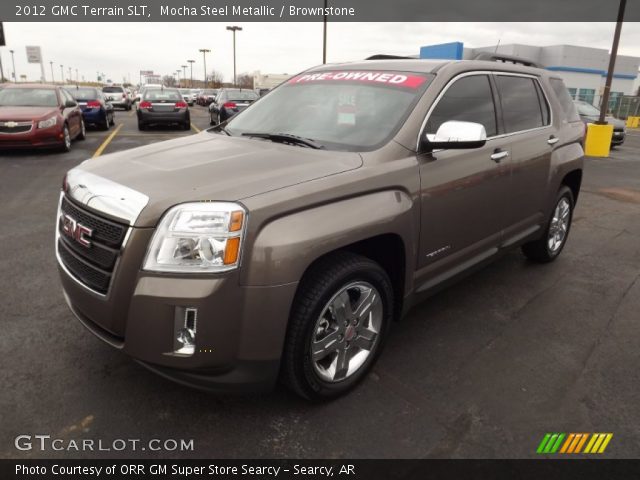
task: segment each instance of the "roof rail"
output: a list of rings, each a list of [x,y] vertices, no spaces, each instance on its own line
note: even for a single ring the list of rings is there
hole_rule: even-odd
[[[411,59],[415,60],[417,58],[405,56],[390,55],[384,54],[377,54],[369,57],[364,60],[380,60],[401,59]]]
[[[474,60],[481,60],[508,63],[518,64],[537,68],[541,68],[541,66],[535,62],[525,58],[510,55],[487,52],[479,52],[474,58]]]

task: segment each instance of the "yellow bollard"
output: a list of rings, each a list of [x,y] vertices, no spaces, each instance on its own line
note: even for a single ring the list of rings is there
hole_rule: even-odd
[[[627,119],[626,126],[632,128],[637,128],[640,124],[640,117],[636,116],[629,116]]]
[[[613,133],[613,125],[600,125],[589,123],[587,126],[587,131],[585,145],[585,153],[587,156],[598,157],[608,157],[609,155]]]

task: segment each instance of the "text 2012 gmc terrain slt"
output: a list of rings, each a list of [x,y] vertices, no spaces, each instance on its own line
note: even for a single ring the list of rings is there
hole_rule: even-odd
[[[436,288],[493,259],[509,248],[520,246],[528,258],[541,263],[555,260],[565,245],[582,178],[584,128],[562,81],[551,72],[525,66],[488,61],[373,60],[321,66],[297,75],[225,123],[195,135],[91,159],[66,174],[59,203],[56,251],[65,298],[74,314],[95,335],[160,374],[184,384],[215,390],[272,388],[278,378],[304,397],[319,400],[345,393],[366,375],[382,348],[391,323]]]

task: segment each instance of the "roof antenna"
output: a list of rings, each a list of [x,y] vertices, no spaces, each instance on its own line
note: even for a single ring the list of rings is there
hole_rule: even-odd
[[[501,37],[500,37],[495,48],[494,53],[495,54],[496,54],[500,45],[501,39]]]

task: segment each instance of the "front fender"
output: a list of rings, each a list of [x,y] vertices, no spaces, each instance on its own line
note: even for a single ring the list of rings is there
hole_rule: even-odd
[[[415,257],[414,247],[417,236],[418,212],[414,211],[412,199],[407,193],[399,190],[388,190],[370,193],[291,213],[277,218],[269,222],[261,228],[247,253],[250,260],[243,265],[242,283],[253,286],[279,285],[299,281],[310,264],[323,255],[351,244],[380,235],[395,234],[401,237],[405,246],[407,267],[404,271],[411,272],[410,259]]]

